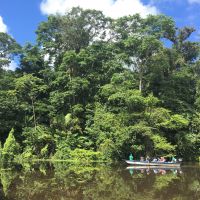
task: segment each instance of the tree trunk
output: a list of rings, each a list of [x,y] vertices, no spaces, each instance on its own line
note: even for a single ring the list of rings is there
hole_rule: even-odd
[[[143,70],[142,63],[140,61],[136,61],[135,63],[138,70],[139,76],[139,91],[142,92],[143,84]]]
[[[142,92],[142,77],[140,77],[139,84],[139,91]]]
[[[35,110],[33,98],[31,98],[32,106],[32,111],[33,113],[34,125],[36,131],[36,119]]]
[[[139,91],[142,92],[143,88],[143,75],[145,66],[147,61],[143,61],[145,62],[140,62],[140,64],[138,64],[139,72]]]
[[[143,74],[142,69],[140,69],[139,76],[139,91],[142,92],[143,86]]]

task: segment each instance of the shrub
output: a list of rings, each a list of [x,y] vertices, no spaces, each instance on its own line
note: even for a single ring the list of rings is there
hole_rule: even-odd
[[[2,155],[3,161],[12,161],[14,158],[16,154],[17,156],[20,152],[20,146],[16,141],[14,135],[14,129],[11,129],[10,134],[9,132],[8,138],[7,138],[5,143],[4,144],[2,151]]]
[[[71,150],[70,155],[71,159],[77,161],[91,162],[92,161],[101,161],[103,160],[103,156],[101,152],[95,152],[90,150],[80,149],[76,149],[72,151]]]
[[[65,141],[59,141],[58,146],[57,144],[56,152],[52,158],[52,159],[59,160],[65,160],[70,159],[70,151],[71,151],[69,147]]]

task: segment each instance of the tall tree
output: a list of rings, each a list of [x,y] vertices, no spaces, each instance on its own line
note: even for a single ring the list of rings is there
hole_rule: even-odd
[[[7,67],[13,58],[13,56],[17,55],[20,51],[21,47],[17,43],[11,36],[6,33],[0,32],[0,69],[4,68],[2,67]]]
[[[39,44],[43,47],[44,51],[54,58],[56,62],[60,63],[61,56],[65,51],[70,50],[75,50],[75,52],[79,52],[81,48],[85,48],[91,43],[97,40],[101,40],[106,37],[106,31],[108,27],[109,23],[109,19],[106,18],[100,11],[92,10],[84,10],[78,7],[74,8],[63,16],[58,15],[54,16],[49,16],[48,21],[46,22],[42,22],[39,26],[37,31],[38,39]]]
[[[38,76],[40,75],[41,77],[40,71],[44,70],[45,68],[44,56],[42,55],[41,51],[38,46],[34,46],[29,43],[23,47],[22,52],[23,52],[20,59],[20,66],[19,71],[30,74],[30,73]]]
[[[142,36],[136,35],[138,36],[132,36],[126,39],[124,42],[125,47],[127,48],[128,54],[130,57],[130,63],[132,66],[132,70],[133,70],[138,73],[139,79],[139,90],[142,91],[143,87],[143,79],[144,75],[147,70],[147,64],[150,60],[151,57],[156,55],[159,51],[161,51],[163,46],[161,42],[153,36],[149,36],[141,35]]]
[[[42,94],[44,94],[47,88],[47,86],[42,83],[44,82],[40,79],[36,77],[31,74],[28,74],[16,79],[15,86],[16,93],[17,97],[21,100],[21,106],[23,110],[24,108],[25,113],[30,111],[29,108],[31,107],[33,122],[35,128],[35,130],[37,125],[36,112],[36,108],[35,108],[37,101],[39,98],[40,96],[40,100],[42,98]]]

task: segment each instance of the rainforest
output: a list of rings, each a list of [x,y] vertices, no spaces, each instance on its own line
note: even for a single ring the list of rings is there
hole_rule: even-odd
[[[175,156],[182,158],[186,161],[198,160],[200,153],[200,38],[191,39],[191,35],[195,32],[195,27],[177,27],[173,18],[163,15],[153,15],[143,18],[139,14],[113,19],[105,16],[101,11],[93,10],[84,10],[78,7],[72,9],[64,15],[50,15],[47,20],[40,23],[36,31],[37,40],[35,44],[28,43],[21,47],[10,34],[0,32],[0,39],[0,162],[48,159],[53,160],[114,161],[126,159],[131,152],[134,158],[147,155],[152,156],[164,156],[168,158]],[[17,62],[18,67],[13,70],[7,68],[13,62]]]

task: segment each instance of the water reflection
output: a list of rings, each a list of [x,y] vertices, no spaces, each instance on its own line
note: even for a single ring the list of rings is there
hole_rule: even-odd
[[[15,199],[24,200],[58,200],[56,199],[62,200],[66,199],[75,200],[127,200],[131,199],[144,200],[157,199],[161,200],[176,199],[186,200],[200,199],[200,167],[195,165],[182,167],[177,169],[171,168],[138,168],[122,166],[96,165],[87,165],[64,163],[59,162],[53,163],[44,162],[32,164],[27,163],[22,166],[10,166],[4,169],[1,169],[0,174],[1,183],[0,188],[0,199],[7,200]]]
[[[167,167],[168,168],[164,167],[157,167],[159,166],[153,167],[137,166],[130,166],[125,169],[129,170],[130,175],[133,175],[135,170],[135,173],[138,173],[139,172],[143,174],[144,173],[146,173],[148,175],[152,173],[157,174],[165,175],[165,174],[173,172],[171,173],[176,174],[182,174],[183,172],[180,167],[171,168]]]

